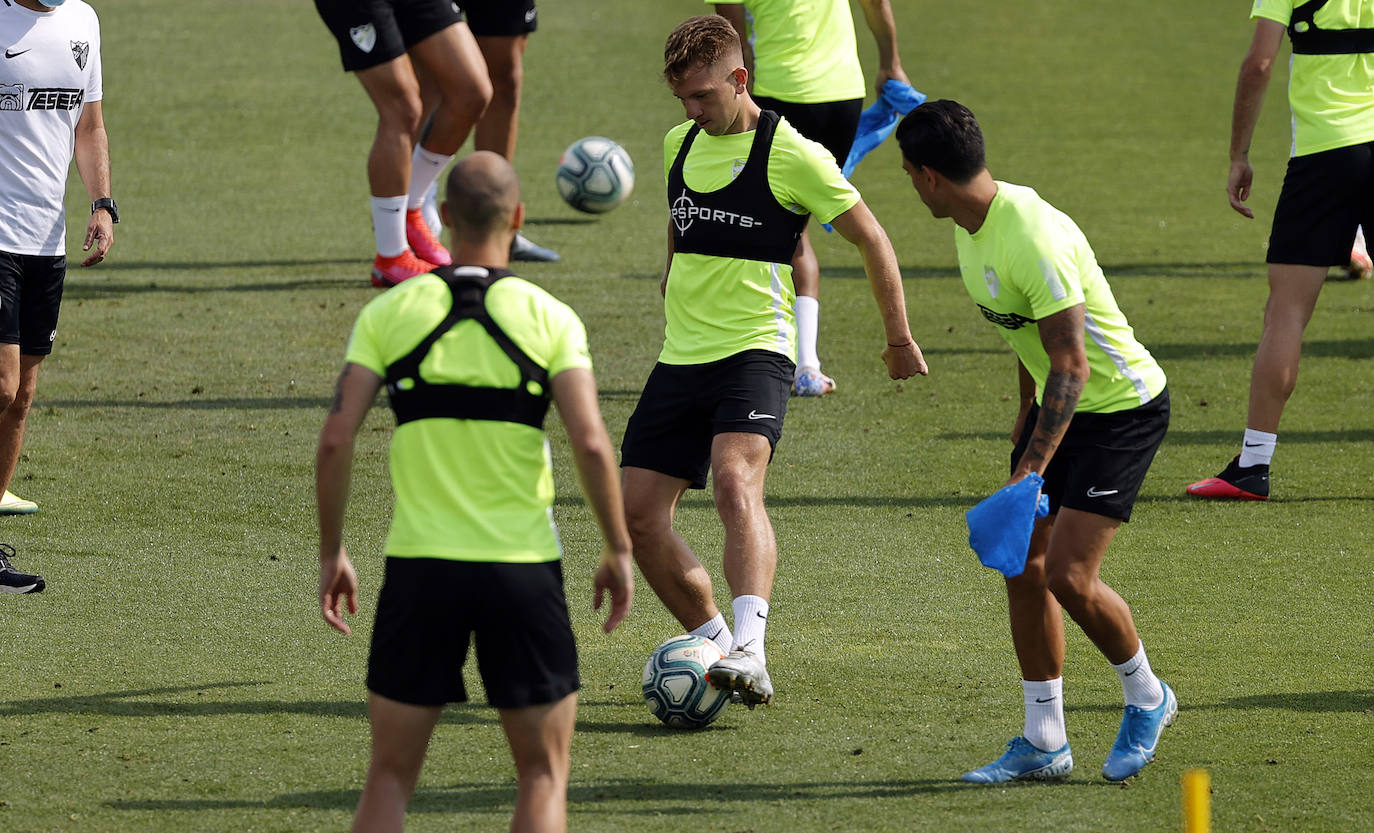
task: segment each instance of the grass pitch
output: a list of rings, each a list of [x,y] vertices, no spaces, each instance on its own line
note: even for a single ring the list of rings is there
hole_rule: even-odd
[[[572,828],[587,831],[1165,831],[1181,827],[1179,775],[1193,766],[1210,770],[1218,831],[1366,831],[1374,827],[1372,554],[1374,550],[1373,289],[1368,283],[1330,283],[1309,329],[1301,383],[1286,415],[1269,504],[1219,505],[1184,499],[1183,485],[1220,469],[1238,441],[1265,290],[1263,247],[1288,145],[1284,77],[1276,75],[1254,145],[1256,223],[1231,213],[1223,193],[1234,72],[1251,34],[1243,11],[1169,0],[1130,13],[1088,3],[895,3],[906,71],[922,91],[967,102],[985,125],[993,174],[1035,188],[1083,226],[1138,334],[1163,362],[1173,388],[1174,424],[1104,572],[1131,603],[1155,668],[1178,691],[1182,711],[1149,769],[1124,787],[1097,775],[1120,718],[1119,684],[1089,643],[1070,627],[1065,699],[1078,768],[1068,784],[981,788],[957,782],[960,772],[989,761],[1020,727],[1020,699],[1000,584],[967,550],[962,512],[1003,481],[1015,403],[1014,360],[959,288],[949,223],[931,220],[908,186],[891,143],[865,161],[854,178],[893,239],[903,268],[914,330],[933,368],[930,378],[893,384],[881,370],[881,333],[855,252],[818,232],[823,270],[821,352],[840,392],[821,401],[796,401],[770,477],[769,503],[782,551],[769,652],[779,699],[769,710],[730,709],[709,731],[681,735],[653,725],[637,689],[646,653],[677,628],[644,584],[628,625],[608,638],[598,632],[587,594],[596,540],[554,424],[561,526],[585,676],[569,799]],[[367,753],[362,674],[390,501],[384,457],[391,416],[378,407],[361,433],[347,538],[364,586],[351,640],[328,631],[314,608],[313,448],[354,314],[375,293],[365,283],[371,250],[363,161],[375,121],[357,83],[339,72],[332,42],[305,0],[197,4],[123,0],[102,4],[108,119],[122,223],[108,263],[70,275],[57,349],[45,365],[14,490],[41,503],[39,515],[0,520],[0,538],[18,546],[20,566],[48,577],[48,593],[0,603],[0,831],[302,831],[346,829],[362,783]],[[660,343],[664,213],[660,137],[682,114],[657,75],[665,33],[702,4],[568,0],[541,4],[541,28],[531,41],[518,165],[526,184],[530,236],[566,259],[521,270],[578,308],[590,328],[607,421],[617,440]],[[514,795],[513,771],[493,713],[477,705],[449,709],[438,730],[408,821],[412,831],[504,830]],[[576,137],[612,136],[633,154],[641,174],[633,202],[598,220],[567,210],[552,187],[557,154]],[[680,527],[708,563],[719,564],[720,532],[708,496],[689,497]],[[69,202],[77,229],[86,197],[75,184]],[[861,25],[859,41],[871,71],[874,51]]]

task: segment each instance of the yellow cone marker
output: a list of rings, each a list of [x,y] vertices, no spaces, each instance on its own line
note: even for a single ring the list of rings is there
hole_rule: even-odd
[[[1182,803],[1185,833],[1210,833],[1211,801],[1211,789],[1209,772],[1204,769],[1186,770],[1182,775]]]

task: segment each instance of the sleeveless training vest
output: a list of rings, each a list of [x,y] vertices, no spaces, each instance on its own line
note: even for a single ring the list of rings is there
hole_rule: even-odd
[[[388,366],[385,378],[386,386],[398,426],[418,419],[441,418],[514,422],[542,429],[550,400],[548,373],[517,346],[487,313],[484,300],[488,288],[499,279],[513,275],[510,271],[473,267],[444,266],[434,270],[448,285],[453,298],[451,311],[411,352]],[[429,383],[420,377],[419,366],[437,340],[461,320],[477,320],[502,350],[520,368],[521,382],[517,388],[507,388]]]
[[[778,203],[768,184],[768,158],[779,117],[774,111],[762,110],[748,158],[738,176],[726,186],[711,192],[693,191],[684,184],[683,167],[693,141],[701,129],[694,124],[687,133],[670,170],[668,180],[668,196],[673,227],[674,252],[697,254],[776,263],[790,263],[809,218],[808,214],[795,214]]]
[[[1354,54],[1374,52],[1374,28],[1327,30],[1317,28],[1313,17],[1329,0],[1309,0],[1294,8],[1287,31],[1295,54]]]

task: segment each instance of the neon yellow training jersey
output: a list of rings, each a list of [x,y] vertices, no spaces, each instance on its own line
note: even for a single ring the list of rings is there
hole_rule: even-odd
[[[1374,53],[1355,54],[1296,54],[1291,56],[1290,68],[1289,99],[1293,120],[1292,156],[1299,156],[1374,141]],[[1321,29],[1374,28],[1374,5],[1367,0],[1330,0],[1316,14],[1312,21]],[[1303,0],[1254,0],[1251,17],[1269,19],[1288,27],[1294,10]]]
[[[665,343],[658,360],[666,364],[682,365],[712,362],[751,349],[771,350],[796,361],[795,291],[790,263],[777,263],[700,254],[674,253],[669,270],[665,299]],[[778,123],[768,158],[768,180],[773,199],[796,214],[810,213],[822,222],[829,222],[858,203],[861,195],[843,176],[826,148],[802,136],[783,119]],[[702,130],[695,138],[686,157],[683,173],[686,184],[695,191],[713,191],[728,185],[744,167],[754,139],[754,131],[712,137]],[[664,138],[665,180],[692,123],[687,121],[670,130]]]
[[[1085,348],[1091,372],[1076,409],[1088,413],[1108,413],[1137,407],[1154,399],[1166,386],[1166,375],[1136,336],[1119,308],[1086,238],[1073,221],[1041,198],[1033,189],[998,181],[998,189],[983,225],[972,235],[956,224],[956,244],[962,278],[969,295],[1016,353],[1037,384],[1036,399],[1039,403],[1051,365],[1035,322],[1081,303],[1085,305]]]
[[[390,447],[390,465],[395,497],[394,516],[384,550],[391,557],[431,557],[465,561],[538,562],[557,560],[562,553],[551,511],[555,491],[549,450],[543,430],[527,425],[501,421],[436,418],[407,422],[396,428]],[[536,286],[515,276],[496,280],[486,295],[488,313],[508,336],[552,377],[565,370],[592,367],[584,326],[572,309]],[[441,277],[432,274],[415,277],[373,299],[360,311],[345,358],[385,378],[387,366],[412,351],[447,315],[453,298]],[[476,320],[462,320],[438,340],[419,367],[425,381],[515,388],[522,381],[518,368]]]
[[[754,94],[793,103],[820,103],[865,98],[865,81],[857,52],[854,24],[848,0],[724,0],[720,4],[741,4],[745,6],[750,44],[754,52]]]

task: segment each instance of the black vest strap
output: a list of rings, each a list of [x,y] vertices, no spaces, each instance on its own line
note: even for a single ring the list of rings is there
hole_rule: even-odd
[[[512,274],[507,270],[446,266],[433,270],[447,283],[453,298],[452,307],[443,320],[409,353],[388,366],[385,379],[391,405],[399,425],[419,419],[442,418],[515,422],[542,429],[550,400],[548,373],[515,344],[486,312],[485,293],[494,282]],[[520,386],[511,389],[493,387],[428,383],[420,376],[419,366],[438,340],[461,320],[477,320],[521,372]]]
[[[1314,19],[1317,13],[1329,0],[1309,0],[1294,8],[1288,31],[1294,54],[1357,54],[1374,52],[1374,29],[1352,29],[1326,30],[1317,28]]]

